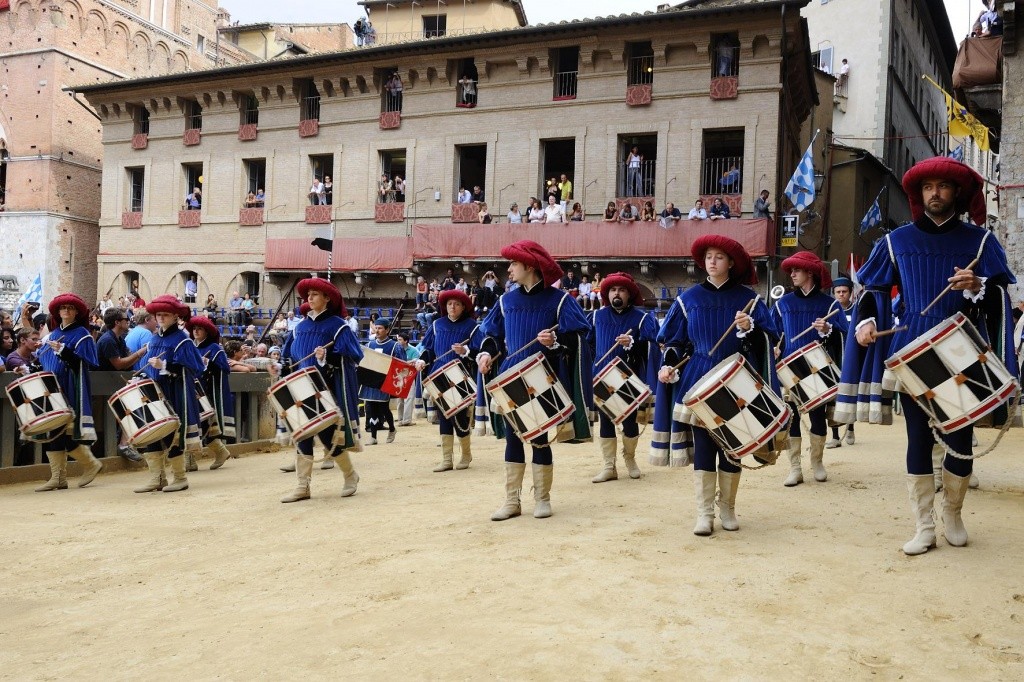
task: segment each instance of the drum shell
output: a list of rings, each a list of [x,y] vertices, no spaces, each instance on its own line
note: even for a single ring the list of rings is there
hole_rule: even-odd
[[[180,421],[169,402],[165,399],[159,385],[150,378],[131,380],[127,385],[110,396],[107,402],[124,433],[126,441],[132,446],[141,447],[150,445],[175,433],[180,425]]]
[[[293,438],[297,441],[306,439],[325,429],[338,424],[341,420],[341,413],[323,377],[315,367],[307,367],[277,381],[268,390],[269,400],[278,414],[284,414],[285,420],[293,434]],[[315,403],[313,409],[308,406],[311,398]]]
[[[595,405],[616,425],[620,424],[636,411],[639,407],[651,397],[652,391],[632,370],[622,358],[613,358],[593,380]],[[602,397],[599,393],[608,393],[608,398]]]
[[[776,364],[780,384],[788,393],[789,400],[793,402],[803,415],[834,400],[838,392],[840,375],[838,368],[824,346],[818,341],[812,341],[781,359]]]
[[[438,369],[432,372],[423,382],[423,391],[434,403],[448,419],[475,403],[477,393],[475,379],[465,371],[465,366],[461,360],[453,359]],[[445,390],[441,390],[441,379],[450,387]],[[464,390],[459,390],[460,385]]]
[[[50,372],[34,372],[9,383],[6,391],[19,422],[19,428],[26,437],[41,437],[53,432],[61,430],[73,421],[75,416],[62,392],[57,377]],[[37,404],[40,400],[46,403],[45,407]]]
[[[493,411],[502,415],[522,440],[532,442],[541,438],[551,429],[568,420],[574,412],[575,408],[568,394],[542,353],[538,352],[507,369],[486,385],[485,389],[492,399]]]

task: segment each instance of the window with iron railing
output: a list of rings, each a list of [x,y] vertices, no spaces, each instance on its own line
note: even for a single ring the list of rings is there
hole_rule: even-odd
[[[241,123],[244,125],[258,125],[259,119],[259,103],[255,96],[249,95],[244,99],[241,111]]]
[[[554,77],[554,93],[553,98],[557,100],[575,99],[577,95],[577,81],[578,71],[558,72]]]
[[[202,107],[197,101],[191,100],[186,103],[185,114],[186,128],[200,130],[202,129]]]
[[[743,156],[727,156],[704,158],[702,164],[702,174],[701,193],[705,195],[726,194],[740,194],[742,190],[742,178]]]
[[[579,47],[564,47],[554,50],[555,68],[553,82],[553,100],[560,100],[576,99],[577,94],[577,88],[579,61]]]
[[[320,94],[315,84],[312,79],[304,79],[300,84],[300,120],[318,120],[320,113]]]
[[[128,210],[131,212],[141,212],[143,209],[145,172],[144,168],[127,168],[129,185]]]
[[[423,26],[423,37],[428,39],[445,36],[447,34],[446,27],[446,15],[435,15],[431,16],[422,16]]]
[[[148,134],[150,127],[150,116],[147,108],[143,106],[140,106],[135,109],[134,122],[134,134]]]
[[[617,175],[617,197],[635,197],[654,196],[655,173],[656,161],[652,159],[639,161],[623,161],[618,164]]]
[[[404,85],[402,79],[396,70],[389,70],[390,72],[382,88],[382,112],[402,112]]]
[[[712,77],[738,77],[739,65],[739,44],[738,37],[733,34],[716,35],[713,42],[714,46],[712,53]]]
[[[628,67],[627,78],[627,85],[649,85],[653,83],[653,70],[654,60],[653,56],[636,56],[630,58]]]
[[[255,195],[261,190],[265,188],[266,168],[266,159],[248,159],[244,161],[247,180],[247,192]]]

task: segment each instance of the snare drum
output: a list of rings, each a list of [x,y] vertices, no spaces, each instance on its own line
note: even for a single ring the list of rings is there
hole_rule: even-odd
[[[451,419],[454,415],[472,405],[476,398],[476,385],[475,378],[466,373],[462,360],[454,359],[430,374],[423,382],[423,390],[442,412],[446,418]]]
[[[127,441],[130,445],[142,447],[158,441],[174,433],[180,425],[179,419],[157,384],[151,378],[134,379],[124,387],[110,396],[107,403],[124,432]]]
[[[278,414],[284,414],[286,422],[293,433],[294,441],[304,440],[329,427],[338,424],[341,419],[340,411],[320,372],[315,367],[306,367],[272,384],[268,390],[270,401]]]
[[[885,361],[887,372],[895,376],[898,383],[893,385],[889,376],[882,382],[896,390],[910,393],[942,433],[950,433],[971,424],[995,410],[1013,395],[1017,387],[1016,381],[964,314],[959,312],[932,328],[899,350]]]
[[[57,377],[49,372],[34,372],[11,382],[6,389],[7,394],[19,421],[20,429],[25,436],[38,437],[53,431],[60,431],[74,420],[74,413],[69,407],[60,387]]]
[[[216,415],[216,411],[200,380],[196,379],[195,384],[196,395],[200,408],[200,414],[199,421],[202,422],[213,419]]]
[[[819,341],[812,341],[776,363],[779,380],[784,389],[788,389],[790,396],[801,414],[805,414],[833,400],[838,392],[840,372],[831,357]]]
[[[767,444],[789,421],[791,411],[763,380],[748,367],[743,357],[737,353],[722,361],[685,394],[683,403],[685,410],[694,416],[699,424],[705,428],[720,447],[735,460],[753,453]]]
[[[503,415],[522,440],[531,442],[543,436],[549,430],[568,420],[575,408],[565,389],[560,382],[542,353],[538,352],[506,370],[484,387],[492,399],[494,411]]]
[[[617,425],[620,424],[632,414],[651,397],[652,393],[650,389],[629,367],[621,358],[615,358],[593,379],[594,403]]]

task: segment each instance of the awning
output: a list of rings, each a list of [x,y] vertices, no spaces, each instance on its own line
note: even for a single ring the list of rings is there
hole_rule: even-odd
[[[333,269],[337,271],[368,272],[404,271],[412,267],[413,261],[410,237],[397,237],[349,238],[335,238],[333,250]],[[309,238],[297,239],[269,239],[266,244],[265,268],[269,271],[322,271],[327,269],[327,252],[312,246]]]

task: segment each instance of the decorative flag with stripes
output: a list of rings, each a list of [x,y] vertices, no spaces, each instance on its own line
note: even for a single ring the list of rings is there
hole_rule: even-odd
[[[954,149],[949,152],[948,156],[954,160],[959,162],[963,162],[964,158],[964,152],[963,145],[959,145]]]
[[[41,274],[38,273],[33,283],[29,288],[19,299],[16,308],[14,319],[16,320],[20,319],[22,306],[28,302],[41,302],[42,294],[42,289]]]
[[[882,216],[880,208],[879,199],[886,188],[883,186],[872,205],[862,219],[860,226],[860,234],[864,234],[865,232],[882,224]]]
[[[816,132],[789,182],[786,187],[784,193],[798,212],[802,212],[815,201],[813,154],[812,151],[814,140],[817,136]]]

